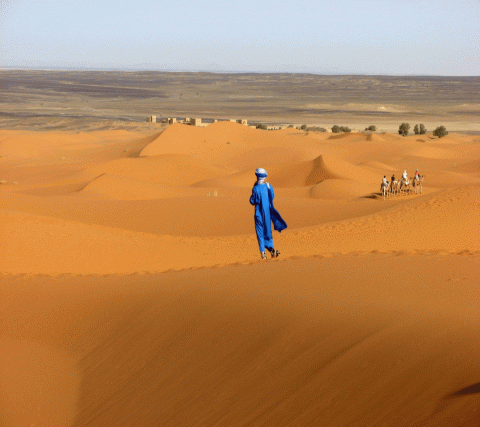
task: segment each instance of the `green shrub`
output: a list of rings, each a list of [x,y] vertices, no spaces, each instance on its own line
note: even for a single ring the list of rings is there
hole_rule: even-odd
[[[303,130],[307,130],[307,126],[308,125],[304,124],[302,125],[301,125],[300,129]]]
[[[370,126],[366,128],[365,127],[365,131],[376,131],[377,129],[377,127],[373,125]]]
[[[414,131],[415,135],[424,134],[426,134],[426,129],[423,123],[419,125],[417,123],[414,127]]]
[[[256,125],[256,129],[267,130],[267,126],[266,124],[258,123]]]
[[[294,128],[294,126],[295,125],[291,124],[287,127],[290,128]]]
[[[441,138],[444,136],[448,135],[448,132],[444,126],[439,126],[433,131],[433,135],[438,137]]]
[[[351,132],[351,130],[350,128],[346,126],[342,126],[334,125],[332,128],[332,132],[335,133],[347,132]]]
[[[398,133],[403,136],[407,136],[408,134],[409,128],[410,130],[410,125],[407,123],[403,123],[399,126],[399,130]]]

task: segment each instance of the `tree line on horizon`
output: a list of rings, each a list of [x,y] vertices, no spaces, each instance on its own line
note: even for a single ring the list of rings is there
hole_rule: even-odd
[[[444,136],[448,135],[448,131],[446,130],[445,126],[439,126],[433,131],[433,135],[438,137],[441,138]],[[407,136],[410,128],[410,124],[403,122],[399,127],[398,133],[403,136]],[[419,124],[421,125],[416,124],[413,129],[415,135],[421,135],[426,134],[427,131],[424,125],[425,124]]]
[[[449,134],[447,130],[446,130],[445,126],[439,126],[432,132],[434,136],[441,138]],[[413,131],[415,135],[423,135],[427,133],[427,129],[423,123],[419,124],[415,124]],[[348,126],[343,126],[333,125],[331,129],[332,133],[347,133],[352,131]],[[403,136],[407,136],[409,132],[410,128],[410,124],[405,122],[399,126],[398,133]],[[326,131],[326,129],[316,127],[314,128],[310,128],[305,124],[304,124],[298,128],[299,130]],[[267,125],[261,123],[257,123],[255,128],[260,129],[267,130]],[[378,128],[374,125],[365,128],[365,131],[370,131],[375,132]],[[293,125],[289,125],[288,128],[293,128]]]

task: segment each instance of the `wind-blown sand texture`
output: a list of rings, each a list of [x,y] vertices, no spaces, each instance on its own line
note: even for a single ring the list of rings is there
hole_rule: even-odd
[[[122,130],[78,133],[0,130],[0,235],[2,250],[0,265],[0,426],[161,426],[478,426],[480,421],[480,293],[477,285],[480,274],[480,137],[452,133],[441,139],[428,135],[402,137],[388,133],[331,135],[287,129],[267,132],[229,122],[218,122],[201,129],[179,124],[149,135]],[[275,205],[290,227],[273,238],[281,258],[261,261],[254,232],[253,208],[249,203],[255,168],[264,167],[275,190]],[[425,177],[422,193],[381,199],[381,177],[400,176],[405,168],[412,177],[417,167]]]

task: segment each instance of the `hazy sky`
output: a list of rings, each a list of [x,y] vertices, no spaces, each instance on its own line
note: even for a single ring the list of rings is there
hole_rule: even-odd
[[[480,0],[242,0],[197,0],[139,0],[135,1],[115,0],[0,0],[0,67],[141,69],[175,71],[289,72],[359,74],[479,76],[480,72]]]

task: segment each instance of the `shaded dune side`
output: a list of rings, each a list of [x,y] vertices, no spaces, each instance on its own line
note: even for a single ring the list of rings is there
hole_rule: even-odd
[[[2,312],[0,338],[39,342],[68,353],[75,362],[80,376],[80,389],[76,396],[75,425],[91,426],[120,425],[156,425],[160,419],[167,425],[199,426],[384,425],[460,426],[479,415],[475,393],[454,399],[450,396],[479,382],[477,366],[480,348],[474,345],[479,333],[476,294],[469,283],[479,271],[469,267],[471,259],[455,257],[446,265],[444,257],[417,258],[384,255],[364,258],[354,256],[328,259],[306,259],[148,276],[38,278],[10,283],[3,289],[7,305]],[[31,386],[35,387],[44,378],[32,374]],[[38,360],[39,372],[50,361]],[[302,280],[298,281],[298,271],[302,271]]]

